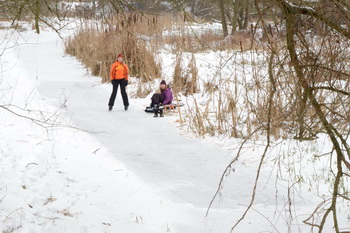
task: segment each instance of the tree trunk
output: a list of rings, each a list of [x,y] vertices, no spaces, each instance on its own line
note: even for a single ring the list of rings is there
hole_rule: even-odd
[[[249,17],[250,10],[249,5],[249,0],[245,0],[247,1],[244,1],[244,8],[245,14],[244,18],[243,27],[241,29],[247,30],[248,27]]]
[[[239,1],[240,0],[234,0],[236,1],[232,1],[233,5],[233,9],[232,24],[232,28],[231,33],[232,35],[235,31],[236,33],[237,27],[238,20],[237,22],[238,15]]]
[[[218,3],[220,11],[221,22],[222,24],[224,37],[226,37],[228,34],[227,21],[226,23],[224,4],[224,0],[218,0]]]
[[[35,5],[35,25],[36,33],[39,34],[40,34],[39,21],[41,4],[40,1],[42,0],[36,0]]]
[[[194,15],[196,6],[197,4],[196,5],[197,1],[195,0],[193,0],[191,3],[191,11],[192,15]]]

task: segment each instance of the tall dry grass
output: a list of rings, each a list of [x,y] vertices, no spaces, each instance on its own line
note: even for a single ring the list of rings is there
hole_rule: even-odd
[[[172,84],[174,93],[177,94],[181,93],[182,94],[186,96],[191,95],[198,92],[199,91],[198,80],[198,69],[196,65],[196,59],[193,53],[191,59],[188,64],[184,64],[183,58],[181,52],[179,52],[176,57]]]
[[[119,31],[115,28],[110,27],[106,28],[93,28],[85,27],[78,32],[75,36],[68,39],[65,44],[66,46],[65,52],[71,55],[75,56],[90,68],[92,74],[101,76],[104,82],[108,81],[109,66],[116,60],[116,56],[120,53],[124,53],[126,61],[130,67],[131,74],[135,76],[140,76],[146,79],[145,81],[152,79],[152,76],[158,76],[160,72],[160,66],[155,61],[151,52],[147,50],[147,46],[145,41],[136,37],[128,32]]]
[[[274,52],[263,46],[272,46],[261,42],[258,50],[236,51],[229,60],[224,61],[219,67],[230,67],[232,75],[216,77],[202,84],[201,94],[196,94],[188,99],[184,124],[187,124],[189,129],[199,136],[212,135],[222,135],[230,137],[238,137],[254,139],[261,139],[266,137],[267,129],[274,139],[287,138],[294,138],[300,140],[311,140],[317,137],[317,133],[326,132],[312,107],[310,101],[303,103],[303,94],[295,72],[290,66],[288,51],[284,42],[277,39],[273,42]],[[344,107],[349,100],[347,96],[349,86],[346,72],[334,72],[334,67],[343,69],[349,64],[349,55],[341,49],[341,45],[350,46],[348,41],[341,41],[337,44],[332,43],[334,37],[324,38],[313,37],[305,35],[304,41],[308,41],[310,47],[306,48],[307,51],[318,51],[319,56],[318,60],[320,69],[315,69],[316,66],[310,58],[308,53],[302,53],[299,59],[306,63],[314,64],[305,68],[307,77],[318,101],[322,103],[323,110],[328,114],[328,121],[335,125],[340,132],[347,134],[347,129],[349,114],[348,108]],[[203,96],[208,97],[199,103],[197,99]],[[346,90],[345,92],[339,91],[339,93],[333,90]],[[217,74],[222,74],[219,68]],[[340,93],[344,93],[343,97]]]
[[[174,52],[178,51],[180,50],[184,52],[195,53],[209,51],[239,50],[245,50],[253,48],[255,46],[256,48],[256,39],[252,32],[248,31],[237,32],[224,38],[221,34],[210,29],[202,29],[200,34],[194,30],[196,29],[189,30],[188,28],[192,26],[189,26],[181,25],[175,32],[168,35],[163,36],[162,41],[163,44],[170,45],[172,46]]]
[[[269,60],[269,54],[265,51],[256,51],[252,50],[247,52],[237,52],[231,57],[230,61],[223,61],[217,66],[222,67],[228,66],[232,71],[232,76],[224,76],[219,69],[216,73],[216,77],[202,84],[203,88],[199,93],[190,94],[187,99],[184,124],[188,126],[188,129],[200,137],[219,135],[230,137],[242,138],[259,139],[263,134],[256,134],[257,131],[264,132],[264,128],[268,121],[268,107],[271,84],[268,79],[268,68],[266,65]],[[291,104],[287,109],[282,103],[286,103],[286,90],[278,90],[273,100],[272,128],[271,131],[275,139],[286,137],[291,134],[291,130],[296,118],[296,113],[291,115],[293,107]],[[292,85],[290,80],[283,80],[287,83]],[[286,121],[291,123],[286,125]],[[294,100],[287,101],[293,102]]]

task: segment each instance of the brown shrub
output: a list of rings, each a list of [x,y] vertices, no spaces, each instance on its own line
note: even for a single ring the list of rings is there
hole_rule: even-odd
[[[120,53],[124,54],[126,63],[128,64],[130,71],[130,75],[140,78],[144,83],[160,76],[161,67],[155,60],[153,54],[146,48],[147,44],[145,41],[138,38],[130,32],[125,30],[120,30],[116,27],[109,26],[108,28],[100,27],[101,28],[86,27],[77,32],[73,37],[68,38],[65,42],[65,53],[75,56],[90,69],[91,74],[102,77],[102,82],[106,82],[109,81],[109,69],[112,63],[116,61],[116,56]]]
[[[176,62],[174,70],[173,81],[173,89],[175,94],[180,93],[181,93],[187,96],[198,92],[198,71],[196,65],[196,60],[194,54],[192,54],[192,56],[191,60],[188,65],[184,65],[183,62],[182,53],[179,53],[176,58]],[[185,70],[184,67],[188,67]]]

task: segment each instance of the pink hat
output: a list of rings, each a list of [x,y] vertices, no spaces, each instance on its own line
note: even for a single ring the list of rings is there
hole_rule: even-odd
[[[123,54],[120,53],[117,57],[117,58],[122,57],[123,58],[124,57]]]

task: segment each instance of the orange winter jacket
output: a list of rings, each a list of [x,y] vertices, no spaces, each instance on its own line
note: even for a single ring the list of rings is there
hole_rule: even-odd
[[[112,64],[110,72],[110,78],[111,80],[118,79],[123,79],[128,80],[128,76],[129,72],[128,67],[126,64],[116,61],[116,62]]]

